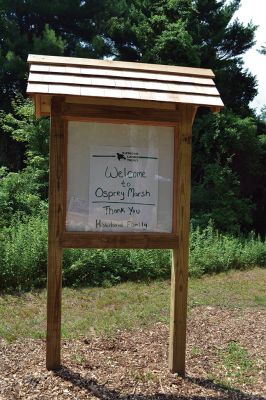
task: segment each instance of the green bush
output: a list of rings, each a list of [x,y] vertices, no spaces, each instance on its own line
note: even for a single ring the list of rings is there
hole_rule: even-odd
[[[10,171],[7,167],[0,166],[0,229],[3,227],[12,227],[12,221],[15,217],[17,219],[28,218],[31,216],[38,215],[47,208],[48,176],[49,126],[49,121],[47,118],[37,119],[34,114],[34,107],[32,101],[18,96],[13,103],[13,113],[6,113],[0,110],[0,130],[1,134],[7,134],[11,136],[14,141],[22,143],[25,150],[25,156],[24,165],[22,169],[18,171]]]
[[[63,263],[63,284],[67,286],[107,286],[128,280],[148,280],[170,278],[171,259],[169,250],[101,250],[65,249]],[[28,290],[32,288],[45,286],[46,278],[47,250],[47,216],[45,212],[37,217],[32,216],[25,220],[13,219],[10,227],[3,229],[0,235],[0,290]],[[190,240],[190,263],[189,270],[190,276],[199,277],[207,273],[216,273],[233,269],[243,269],[255,266],[266,267],[266,242],[252,234],[246,238],[241,238],[223,234],[216,231],[210,222],[205,229],[191,227]]]
[[[165,278],[169,276],[170,258],[170,251],[156,250],[85,250],[67,249],[64,255],[63,274],[64,284],[69,285],[109,285],[128,280],[148,280],[161,278]]]
[[[257,237],[253,233],[246,238],[242,237],[235,237],[232,235],[226,234],[222,234],[215,230],[212,224],[210,222],[206,229],[192,228],[190,234],[190,267],[189,271],[191,276],[200,276],[207,273],[210,274],[229,270],[230,269],[239,269],[250,268],[255,266],[264,267],[266,266],[266,242]]]
[[[47,253],[47,224],[42,216],[37,217],[30,217],[27,221],[13,220],[10,227],[2,229],[0,239],[0,289],[9,290],[27,290],[36,287],[41,287],[45,285],[46,277]]]

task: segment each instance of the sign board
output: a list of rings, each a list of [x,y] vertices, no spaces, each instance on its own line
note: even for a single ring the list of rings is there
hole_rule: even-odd
[[[156,228],[157,220],[158,186],[158,151],[154,149],[135,147],[97,146],[91,148],[90,161],[90,180],[91,184],[89,192],[89,213],[88,224],[89,230],[106,231],[151,231]]]
[[[111,248],[172,249],[171,311],[170,324],[169,364],[170,371],[185,375],[185,367],[188,264],[192,125],[198,106],[208,107],[213,111],[218,111],[223,104],[212,80],[215,74],[210,70],[164,65],[154,65],[112,61],[30,55],[31,70],[27,91],[33,96],[37,116],[51,115],[49,198],[47,300],[47,342],[46,363],[47,369],[59,369],[60,363],[62,268],[63,248]]]
[[[68,132],[68,149],[67,218],[66,225],[68,231],[121,232],[172,232],[172,224],[174,144],[174,129],[170,127],[81,122],[70,122]]]

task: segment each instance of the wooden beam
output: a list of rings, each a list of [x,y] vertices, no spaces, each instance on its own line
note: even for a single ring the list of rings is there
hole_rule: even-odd
[[[221,108],[221,106],[214,106],[210,108],[211,110],[211,112],[215,113],[216,112],[220,112]]]
[[[135,123],[139,122],[145,125],[145,120],[149,123],[153,123],[156,125],[162,125],[175,126],[177,122],[178,112],[174,110],[163,109],[163,110],[147,108],[144,113],[142,108],[137,108],[131,107],[130,110],[126,107],[120,106],[89,105],[64,103],[63,114],[67,119],[80,121],[89,120],[112,122],[116,121],[120,122]]]
[[[125,100],[121,101],[121,99],[112,99],[92,97],[72,96],[65,96],[65,103],[80,104],[89,104],[101,106],[119,106],[127,107],[129,113],[131,108],[131,107],[136,108],[146,108],[161,109],[176,110],[176,104],[174,103],[144,101],[142,100]],[[49,95],[43,94],[45,95],[40,95],[41,101],[40,99],[41,107],[41,116],[49,116],[51,107],[51,100],[52,96],[48,94]],[[32,95],[34,101],[35,99],[35,95]]]
[[[40,118],[42,116],[41,111],[41,96],[39,95],[35,95],[34,98],[35,110],[35,114],[36,118]]]
[[[50,165],[49,188],[49,211],[48,234],[48,266],[47,289],[47,340],[46,363],[48,371],[60,368],[60,350],[61,328],[61,317],[62,265],[62,257],[61,236],[63,229],[63,199],[64,153],[62,150],[64,147],[64,135],[65,123],[61,118],[63,98],[53,98],[51,108],[51,122],[50,145]]]
[[[47,95],[49,96],[44,95],[46,96],[41,96],[41,115],[44,116],[50,115],[51,107],[51,96]]]
[[[127,249],[125,248],[162,249],[172,249],[176,247],[178,242],[178,238],[176,234],[158,233],[129,233],[95,232],[85,233],[64,232],[62,239],[62,247],[67,248],[120,248]]]
[[[169,360],[169,365],[171,372],[180,374],[181,376],[185,375],[186,330],[187,308],[188,265],[189,237],[190,196],[191,176],[191,150],[192,128],[192,122],[194,115],[194,111],[192,107],[188,105],[183,105],[179,107],[180,113],[178,132],[178,155],[176,195],[177,209],[176,215],[177,221],[177,233],[179,240],[177,247],[173,250],[172,257],[172,275],[171,288],[170,333]]]
[[[175,110],[176,108],[176,103],[159,102],[139,100],[125,100],[117,99],[103,98],[95,97],[73,96],[66,96],[65,98],[67,103],[87,104],[91,104],[103,106],[120,106],[129,108],[133,107],[134,108],[143,108],[164,109]],[[130,109],[127,111],[130,112]]]
[[[193,126],[194,120],[195,118],[197,113],[198,107],[199,106],[193,106],[192,109],[192,119],[191,122]]]

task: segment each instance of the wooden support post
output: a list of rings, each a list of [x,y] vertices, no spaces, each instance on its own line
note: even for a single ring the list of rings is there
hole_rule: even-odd
[[[180,105],[180,117],[177,134],[178,148],[178,160],[176,168],[177,186],[177,194],[176,198],[177,204],[177,214],[176,212],[178,240],[177,247],[173,250],[172,257],[171,304],[169,359],[169,365],[171,372],[184,376],[185,372],[186,331],[187,307],[188,266],[189,236],[190,200],[191,182],[191,151],[192,129],[192,123],[194,115],[194,111],[190,105]]]
[[[46,366],[49,371],[60,368],[60,351],[61,329],[61,303],[62,281],[62,248],[60,243],[63,230],[63,185],[64,153],[63,149],[64,143],[64,123],[61,116],[63,98],[53,98],[51,106],[51,122],[50,145],[50,164],[49,187],[49,211],[48,234],[48,261],[47,294],[47,337],[46,360]]]

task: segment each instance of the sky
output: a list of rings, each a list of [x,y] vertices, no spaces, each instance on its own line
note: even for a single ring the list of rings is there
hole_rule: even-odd
[[[244,54],[243,58],[245,62],[245,67],[251,71],[253,75],[256,75],[258,83],[258,94],[250,105],[251,107],[256,109],[258,113],[262,106],[266,104],[266,55],[262,55],[258,53],[257,49],[260,49],[262,45],[266,45],[266,10],[265,12],[266,0],[241,0],[241,6],[235,15],[240,21],[246,24],[251,21],[258,26],[256,34],[256,43],[254,47]]]

